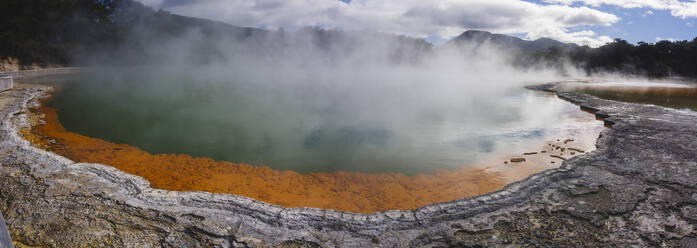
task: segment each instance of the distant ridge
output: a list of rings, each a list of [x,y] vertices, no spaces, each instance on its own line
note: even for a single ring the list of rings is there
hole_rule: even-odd
[[[500,34],[494,34],[486,31],[472,30],[468,30],[448,42],[447,45],[454,45],[469,44],[473,43],[478,44],[486,42],[505,48],[528,52],[533,52],[547,49],[551,47],[564,47],[571,46],[575,47],[579,45],[571,43],[565,43],[549,38],[541,38],[531,41],[521,39],[516,37]]]

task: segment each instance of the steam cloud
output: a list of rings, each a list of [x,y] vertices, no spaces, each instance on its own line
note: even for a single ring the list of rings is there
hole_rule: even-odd
[[[111,126],[113,134],[132,137],[128,142],[153,152],[173,152],[149,146],[153,139],[166,143],[177,152],[261,165],[273,158],[280,161],[271,161],[278,169],[294,160],[296,165],[286,168],[301,171],[317,171],[313,161],[332,161],[334,170],[387,171],[408,171],[427,172],[434,168],[423,166],[434,161],[456,167],[475,158],[476,152],[511,149],[498,146],[495,134],[486,133],[486,129],[505,128],[514,133],[554,123],[562,109],[549,105],[522,101],[523,106],[510,106],[501,100],[513,91],[519,92],[524,84],[547,82],[562,76],[555,70],[543,68],[523,69],[511,66],[515,53],[490,44],[449,44],[436,48],[421,40],[388,34],[350,31],[303,29],[293,32],[236,30],[230,35],[222,35],[225,30],[188,29],[180,35],[164,37],[148,32],[149,28],[135,27],[129,37],[130,42],[107,59],[105,63],[129,61],[140,66],[136,68],[108,68],[94,75],[93,85],[81,85],[79,91],[67,90],[57,101],[66,101],[71,110],[60,113],[68,119],[70,114],[92,113],[93,127]],[[385,161],[394,168],[378,168],[359,159],[373,158],[370,162],[378,161],[386,154],[402,154],[397,157],[406,161]],[[102,129],[85,128],[77,132],[115,142],[127,142],[106,137]],[[115,125],[119,120],[107,113],[130,112],[137,121]],[[219,154],[212,154],[208,147],[226,148]],[[88,98],[79,104],[71,101],[77,97]],[[411,157],[430,153],[433,157]],[[299,168],[297,163],[306,164],[308,168]],[[112,109],[88,109],[96,106]],[[462,137],[452,134],[456,128]],[[302,143],[302,152],[295,147]],[[424,125],[441,127],[428,129]],[[181,142],[192,137],[199,139]]]

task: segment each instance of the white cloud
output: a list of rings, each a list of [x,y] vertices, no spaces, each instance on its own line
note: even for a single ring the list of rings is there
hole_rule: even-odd
[[[685,25],[688,27],[692,27],[695,25],[691,22],[687,22]]]
[[[163,5],[166,0],[136,0],[146,5],[151,6],[158,7]]]
[[[666,41],[670,41],[672,42],[677,40],[674,38],[667,37],[669,38],[656,37],[656,39],[654,39],[658,42],[659,41],[668,40]]]
[[[470,29],[477,29],[500,33],[523,33],[530,39],[546,37],[584,45],[598,46],[611,39],[597,35],[589,30],[578,30],[593,26],[608,26],[621,19],[612,14],[590,8],[561,5],[546,5],[517,0],[442,0],[438,1],[406,0],[354,0],[347,4],[336,0],[207,0],[193,1],[171,0],[138,0],[156,8],[162,8],[178,14],[218,20],[237,25],[272,28],[280,27],[321,26],[319,27],[365,30],[373,30],[422,37],[433,35],[450,38]]]
[[[597,7],[604,4],[617,6],[623,8],[648,8],[656,10],[669,10],[673,16],[679,17],[684,19],[690,17],[697,17],[697,0],[688,1],[672,0],[542,0],[548,3],[552,3],[568,5],[578,2],[583,3],[589,6]]]
[[[590,30],[587,30],[575,32],[568,32],[565,30],[549,30],[552,32],[547,32],[535,34],[536,35],[529,38],[534,39],[544,37],[556,37],[556,39],[563,41],[576,43],[577,44],[587,45],[593,47],[597,47],[613,41],[612,37],[606,36],[599,36],[594,32]]]
[[[645,11],[642,15],[642,17],[647,17],[645,16],[653,15],[654,13],[653,11],[649,10]]]

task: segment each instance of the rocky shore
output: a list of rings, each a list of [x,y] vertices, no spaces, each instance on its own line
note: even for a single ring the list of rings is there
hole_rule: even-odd
[[[67,247],[346,247],[540,246],[569,247],[625,246],[648,247],[696,247],[697,241],[697,113],[654,106],[602,100],[588,95],[557,91],[558,96],[574,103],[604,119],[609,128],[602,132],[595,151],[566,160],[561,168],[545,171],[493,193],[446,203],[430,205],[414,210],[361,214],[309,208],[284,208],[240,196],[199,192],[182,192],[154,189],[142,178],[124,173],[106,165],[74,162],[54,154],[33,147],[19,135],[19,130],[29,125],[27,108],[36,104],[46,88],[35,86],[14,89],[0,94],[0,207],[16,246]],[[555,91],[555,84],[531,87],[536,90]]]

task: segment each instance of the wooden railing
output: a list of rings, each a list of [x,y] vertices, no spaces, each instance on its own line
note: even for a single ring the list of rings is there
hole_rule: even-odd
[[[5,72],[0,72],[0,92],[6,90],[11,89],[15,81],[21,81],[28,80],[28,82],[43,82],[48,76],[65,75],[81,73],[87,70],[85,68],[77,67],[64,67],[62,68],[39,69],[31,70],[25,70]]]
[[[0,213],[0,248],[11,248],[13,247],[13,243],[7,229],[5,222],[3,218],[2,213]]]
[[[82,72],[85,69],[78,67],[64,67],[62,68],[36,69],[34,70],[25,70],[6,72],[0,72],[0,77],[10,76],[14,79],[20,79],[30,77],[36,77],[52,75],[69,74]]]
[[[0,76],[0,92],[10,89],[13,87],[13,80],[12,76]]]

